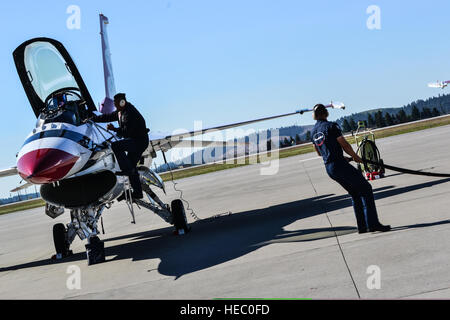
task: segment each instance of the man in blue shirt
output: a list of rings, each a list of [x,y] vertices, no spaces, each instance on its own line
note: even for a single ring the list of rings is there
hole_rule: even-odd
[[[386,226],[381,224],[378,219],[372,187],[356,168],[349,164],[349,161],[354,160],[355,162],[362,163],[362,159],[354,152],[352,146],[345,140],[337,123],[326,121],[329,115],[325,105],[319,104],[314,107],[313,117],[317,121],[311,133],[313,144],[319,156],[323,158],[328,175],[342,186],[351,195],[359,233],[373,232],[378,231],[384,232],[391,230],[390,226]],[[344,157],[343,151],[345,151],[351,158]]]

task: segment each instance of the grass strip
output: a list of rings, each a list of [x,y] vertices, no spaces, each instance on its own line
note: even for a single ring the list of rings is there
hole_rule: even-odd
[[[44,206],[45,205],[45,201],[41,199],[34,199],[36,200],[32,200],[23,202],[19,202],[6,205],[0,207],[0,215],[10,213],[12,212],[25,210]]]

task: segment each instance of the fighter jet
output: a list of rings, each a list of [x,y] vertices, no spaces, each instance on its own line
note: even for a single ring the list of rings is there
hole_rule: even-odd
[[[450,81],[441,81],[443,82],[438,81],[435,83],[430,83],[429,82],[428,87],[433,88],[439,88],[443,89],[449,85],[450,83]]]
[[[174,227],[179,234],[188,232],[189,228],[183,203],[180,199],[173,200],[170,205],[165,203],[153,192],[151,188],[160,188],[165,194],[165,185],[160,176],[150,168],[151,160],[156,157],[157,151],[165,152],[172,148],[186,147],[198,143],[188,139],[205,133],[246,125],[257,122],[300,114],[312,110],[304,109],[294,112],[193,131],[181,134],[157,136],[150,134],[150,143],[141,160],[138,169],[143,190],[149,201],[132,199],[128,176],[115,175],[120,170],[115,156],[111,149],[111,143],[119,138],[103,127],[88,120],[94,114],[109,113],[115,110],[112,98],[115,93],[115,86],[106,27],[109,19],[100,13],[100,22],[105,89],[105,98],[97,110],[89,92],[74,62],[66,49],[59,41],[48,38],[35,38],[22,43],[13,53],[14,62],[20,79],[32,109],[37,119],[35,127],[26,138],[17,155],[17,163],[15,167],[0,171],[0,177],[18,174],[27,183],[16,190],[32,185],[39,185],[41,197],[46,203],[45,214],[54,219],[63,214],[65,210],[70,211],[70,222],[66,225],[57,223],[53,228],[53,236],[56,253],[53,259],[62,259],[71,255],[70,246],[77,236],[82,240],[88,240],[86,245],[88,264],[94,264],[105,261],[104,243],[99,239],[99,221],[104,210],[109,208],[118,197],[124,194],[134,222],[134,214],[133,203],[151,210]],[[201,147],[216,145],[223,146],[224,142],[200,141]],[[344,109],[344,104],[332,103],[327,107]]]

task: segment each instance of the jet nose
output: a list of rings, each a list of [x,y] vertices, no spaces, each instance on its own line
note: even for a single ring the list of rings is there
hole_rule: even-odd
[[[79,157],[58,149],[39,149],[32,151],[25,154],[17,161],[17,170],[22,178],[34,184],[44,184],[58,181],[65,177],[75,164]]]

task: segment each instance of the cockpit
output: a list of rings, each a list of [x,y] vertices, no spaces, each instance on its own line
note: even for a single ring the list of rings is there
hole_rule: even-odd
[[[38,118],[37,126],[50,123],[66,123],[77,126],[81,125],[83,120],[89,117],[89,111],[79,92],[78,88],[73,88],[70,87],[66,88],[60,89],[50,94],[45,100],[45,107],[41,112]]]

